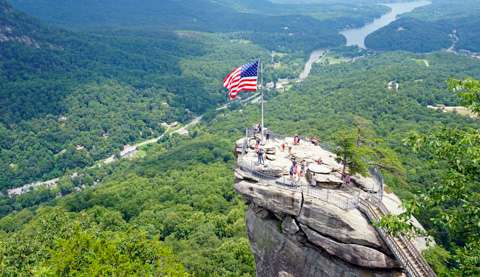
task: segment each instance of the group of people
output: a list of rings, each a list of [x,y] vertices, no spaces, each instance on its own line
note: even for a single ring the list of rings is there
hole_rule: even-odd
[[[262,146],[262,141],[260,137],[264,138],[267,142],[270,138],[270,134],[268,131],[264,130],[263,129],[261,124],[257,123],[254,128],[254,136],[256,141],[255,150],[257,157],[258,161],[257,159],[258,164],[265,165],[265,150]],[[265,135],[265,137],[262,136]]]
[[[302,160],[299,164],[294,157],[293,159],[292,157],[292,164],[289,171],[289,175],[292,180],[299,181],[297,180],[301,177],[304,177],[306,172],[307,166],[307,164],[305,160]]]
[[[305,159],[298,162],[292,153],[293,146],[288,144],[284,142],[280,145],[280,149],[283,153],[288,147],[288,153],[291,158],[291,165],[289,170],[289,174],[290,178],[294,181],[298,181],[302,177],[306,175],[308,165]],[[270,134],[266,133],[264,137],[262,132],[263,130],[261,124],[256,124],[254,130],[254,135],[256,143],[255,146],[255,151],[257,155],[257,163],[261,165],[265,165],[265,159],[266,153],[264,147],[263,148],[264,143],[270,139]],[[295,135],[293,139],[293,145],[298,145],[301,143],[301,139],[299,135]],[[341,179],[347,184],[351,182],[351,178],[349,174],[345,174]],[[319,139],[315,137],[310,138],[310,142],[315,145],[319,145]],[[314,161],[316,164],[321,165],[323,162],[321,158]],[[262,144],[262,139],[266,139],[264,140]]]

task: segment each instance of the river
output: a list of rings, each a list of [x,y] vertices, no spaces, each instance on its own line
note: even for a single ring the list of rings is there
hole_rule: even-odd
[[[349,29],[339,32],[347,39],[347,46],[357,46],[366,50],[365,43],[365,39],[368,35],[389,24],[397,20],[399,15],[410,12],[419,7],[430,5],[431,1],[415,1],[413,2],[394,3],[388,4],[381,4],[390,7],[389,12],[362,27],[358,28]],[[299,81],[304,81],[310,74],[313,64],[315,63],[327,53],[327,49],[318,49],[311,53],[310,57],[306,63],[302,72],[299,77]]]
[[[432,3],[429,1],[416,1],[412,2],[396,3],[385,4],[381,4],[390,8],[389,12],[360,28],[348,29],[339,33],[345,37],[347,41],[346,46],[357,46],[361,48],[366,49],[365,42],[366,37],[370,34],[384,27],[397,20],[399,15],[411,12],[415,9],[424,6],[430,5]]]

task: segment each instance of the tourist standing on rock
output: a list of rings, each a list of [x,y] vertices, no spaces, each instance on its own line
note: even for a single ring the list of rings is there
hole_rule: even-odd
[[[259,147],[261,143],[261,139],[259,137],[255,137],[256,143],[256,148],[258,145]]]
[[[265,165],[264,155],[265,153],[264,149],[261,146],[258,150],[257,154],[258,158],[258,163],[264,165]]]
[[[254,130],[255,134],[261,134],[262,130],[262,128],[260,124],[261,123],[257,123]]]
[[[292,164],[290,168],[289,173],[291,179],[296,181],[297,169],[297,162],[294,160],[292,160]]]
[[[302,178],[305,174],[306,168],[306,161],[304,160],[303,159],[300,165],[300,175]]]

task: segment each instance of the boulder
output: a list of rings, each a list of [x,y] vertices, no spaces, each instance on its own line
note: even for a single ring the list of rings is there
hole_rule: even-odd
[[[355,185],[364,191],[369,192],[373,192],[375,193],[379,191],[380,187],[378,183],[372,178],[370,178],[364,177],[358,174],[352,176],[351,179],[354,185]]]
[[[359,210],[355,209],[345,210],[341,209],[334,205],[308,195],[304,195],[304,199],[303,206],[297,221],[323,235],[333,238],[339,242],[356,244],[365,246],[380,250],[386,253],[389,253],[386,246],[381,239],[375,229],[363,215]]]
[[[317,185],[321,187],[330,188],[339,188],[343,183],[343,182],[340,177],[337,176],[333,174],[316,174],[311,177],[313,182]]]
[[[286,216],[282,222],[282,226],[281,224],[282,230],[283,232],[290,235],[293,235],[299,231],[300,229],[296,222],[294,218],[290,216]]]
[[[360,245],[345,243],[341,243],[320,234],[304,225],[301,225],[302,231],[307,235],[308,241],[323,249],[328,253],[352,264],[364,267],[384,269],[401,268],[397,262],[383,253],[375,249]]]
[[[275,155],[271,155],[267,154],[266,157],[266,159],[271,161],[275,161],[276,159]]]
[[[256,263],[256,276],[262,276],[275,277],[280,276],[313,277],[350,276],[368,276],[375,277],[402,276],[401,270],[387,268],[380,270],[375,268],[361,267],[351,264],[324,251],[317,249],[315,245],[311,244],[307,241],[303,242],[297,240],[297,236],[286,236],[278,227],[280,222],[274,218],[261,218],[252,209],[248,209],[246,216],[247,232]],[[301,229],[298,233],[302,233]]]
[[[252,202],[256,205],[267,209],[275,213],[279,213],[296,216],[300,213],[302,198],[302,191],[295,189],[284,188],[277,185],[271,185],[267,183],[252,183],[245,181],[240,181],[235,184],[235,190],[243,196],[248,202]]]

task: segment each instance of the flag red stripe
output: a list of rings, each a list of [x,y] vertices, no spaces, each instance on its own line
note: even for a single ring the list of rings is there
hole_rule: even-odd
[[[255,85],[257,84],[257,80],[242,79],[234,83],[229,84],[227,87],[229,89],[239,86],[243,84],[250,84]]]
[[[256,90],[257,88],[257,86],[255,85],[246,85],[238,87],[232,89],[231,92],[238,92],[242,90]]]
[[[250,83],[246,82],[248,83],[242,83],[232,88],[232,90],[239,88],[241,88],[245,86],[256,87],[257,87],[257,84],[255,83]]]
[[[240,76],[241,68],[241,67],[234,69],[230,74],[228,74],[224,80],[224,86],[225,86],[232,80],[230,79],[237,77],[235,76]]]
[[[237,68],[235,69],[231,72],[225,77],[224,82],[225,82],[232,76],[236,74],[234,73],[236,73],[242,68]]]

